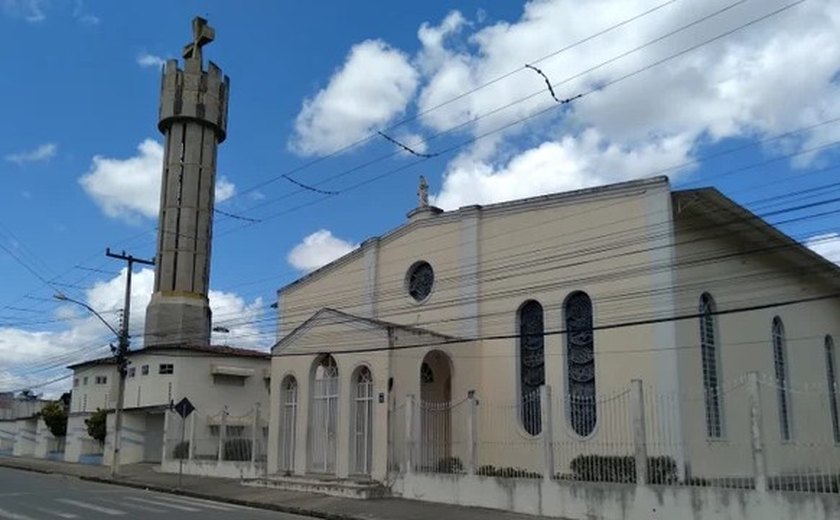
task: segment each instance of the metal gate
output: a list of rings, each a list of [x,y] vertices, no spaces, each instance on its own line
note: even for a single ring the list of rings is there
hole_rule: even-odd
[[[294,377],[288,376],[282,385],[283,395],[283,402],[281,420],[281,452],[280,469],[290,471],[294,469],[294,463],[297,409],[297,400],[298,388],[297,383]]]
[[[311,471],[321,473],[334,473],[336,466],[337,411],[338,401],[338,369],[332,356],[325,356],[321,361],[315,371],[313,384],[312,411],[310,415],[310,428],[309,457]]]
[[[366,475],[370,473],[372,458],[373,389],[373,380],[370,370],[366,367],[361,367],[355,380],[355,392],[353,404],[354,408],[353,447],[353,473]]]

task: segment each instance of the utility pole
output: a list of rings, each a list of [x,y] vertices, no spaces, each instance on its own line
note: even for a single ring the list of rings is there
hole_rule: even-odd
[[[135,263],[154,266],[155,262],[128,255],[123,251],[119,254],[113,253],[107,247],[106,256],[127,262],[127,273],[123,314],[116,352],[116,358],[119,378],[117,400],[115,411],[115,421],[113,445],[113,454],[111,468],[111,476],[116,477],[119,471],[122,422],[122,416],[125,394],[125,384],[127,369],[127,356],[130,342],[129,327],[132,271]]]

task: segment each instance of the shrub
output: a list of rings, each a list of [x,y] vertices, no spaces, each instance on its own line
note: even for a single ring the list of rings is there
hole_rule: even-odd
[[[238,439],[230,439],[225,441],[223,449],[223,460],[238,461],[248,461],[251,459],[252,447],[250,439],[236,438]]]
[[[176,460],[185,460],[189,458],[190,441],[181,441],[175,446],[172,452],[172,457]]]
[[[91,417],[85,420],[88,435],[101,443],[105,442],[107,430],[107,413],[105,410],[97,409],[97,411],[92,414]]]
[[[636,483],[636,469],[635,458],[631,456],[617,456],[581,455],[572,460],[570,466],[575,480],[599,482]],[[647,467],[648,483],[653,484],[672,484],[678,482],[677,463],[669,456],[656,456],[647,458]]]
[[[590,455],[581,455],[574,458],[570,463],[570,467],[576,479],[585,481],[602,482],[631,483],[635,482],[635,461],[633,456],[612,456]]]
[[[66,436],[67,426],[67,413],[63,405],[58,400],[45,405],[41,411],[41,415],[47,427],[54,437],[62,437]]]
[[[497,467],[490,465],[483,465],[477,469],[476,474],[484,476],[489,476],[505,478],[540,478],[543,476],[540,473],[519,468],[511,467]]]
[[[435,471],[441,473],[458,473],[463,472],[463,465],[461,460],[457,457],[446,457],[439,460],[436,465]]]

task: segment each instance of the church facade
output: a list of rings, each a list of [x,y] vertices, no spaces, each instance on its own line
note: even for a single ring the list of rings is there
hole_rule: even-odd
[[[840,442],[837,408],[834,340],[840,336],[840,270],[714,189],[673,191],[667,178],[662,177],[445,212],[429,205],[421,187],[420,206],[408,214],[408,222],[278,291],[278,340],[272,350],[268,470],[275,475],[326,475],[389,482],[389,475],[409,471],[486,472],[515,467],[514,475],[566,475],[574,471],[576,455],[633,456],[630,410],[614,403],[627,402],[630,385],[645,389],[648,453],[672,459],[678,479],[751,475],[749,407],[746,382],[760,381],[760,407],[768,474],[781,475],[838,456],[801,447],[818,441]],[[809,384],[819,392],[798,392]]]

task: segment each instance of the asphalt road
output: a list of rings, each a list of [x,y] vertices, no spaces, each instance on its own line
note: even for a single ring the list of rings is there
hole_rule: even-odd
[[[214,502],[124,487],[84,481],[70,477],[41,474],[5,468],[0,468],[0,520],[33,520],[125,518],[176,520],[186,519],[205,520],[231,519],[240,520],[302,520],[306,517],[248,508],[219,502]]]

